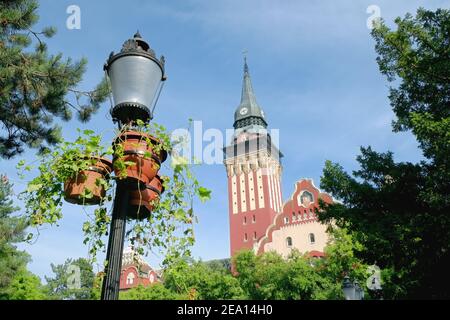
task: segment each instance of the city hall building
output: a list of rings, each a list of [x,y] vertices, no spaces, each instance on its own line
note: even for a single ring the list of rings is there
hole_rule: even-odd
[[[234,135],[231,144],[224,148],[224,163],[226,168],[228,183],[230,234],[230,256],[243,249],[250,249],[259,254],[268,251],[275,251],[286,257],[295,248],[304,253],[308,253],[312,256],[321,257],[328,241],[327,226],[318,221],[315,211],[319,206],[319,198],[328,203],[332,202],[331,196],[322,192],[316,187],[311,179],[301,179],[295,184],[295,189],[288,200],[284,203],[281,187],[282,168],[281,163],[282,154],[271,138],[267,129],[268,125],[264,112],[258,104],[253,90],[247,62],[245,60],[241,102],[234,113]]]
[[[331,196],[322,192],[316,187],[311,179],[300,179],[295,185],[295,189],[288,200],[284,202],[281,186],[282,167],[281,162],[282,154],[272,140],[267,128],[268,124],[263,111],[256,101],[251,82],[248,66],[245,61],[241,102],[234,113],[234,133],[232,143],[224,149],[224,162],[226,169],[228,182],[230,250],[230,257],[240,250],[249,249],[259,254],[273,250],[286,257],[294,248],[313,257],[322,257],[324,249],[328,241],[327,226],[318,221],[315,210],[319,208],[319,198],[328,203],[333,201]],[[121,290],[126,290],[140,285],[147,286],[161,281],[159,274],[131,250],[127,248],[123,255],[120,285]]]

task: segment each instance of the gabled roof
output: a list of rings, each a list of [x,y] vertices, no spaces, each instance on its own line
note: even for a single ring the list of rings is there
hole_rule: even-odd
[[[264,236],[258,240],[255,250],[258,254],[264,252],[264,245],[269,242],[273,242],[273,231],[281,229],[285,224],[282,218],[291,216],[292,212],[298,212],[299,208],[305,209],[311,207],[316,207],[318,203],[318,198],[328,203],[333,203],[334,199],[326,193],[321,192],[321,190],[315,186],[312,179],[303,178],[296,182],[294,191],[288,201],[284,203],[282,212],[275,215],[273,222],[267,228]],[[313,192],[315,201],[309,203],[305,206],[298,203],[298,196],[304,191]],[[308,218],[289,223],[296,225],[299,225],[316,222],[318,221],[316,217],[312,217],[308,214]]]

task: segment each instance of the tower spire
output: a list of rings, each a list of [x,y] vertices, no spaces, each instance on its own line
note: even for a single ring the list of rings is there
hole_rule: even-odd
[[[264,113],[261,108],[258,104],[253,89],[247,61],[246,51],[244,51],[244,70],[242,90],[241,97],[241,101],[235,113],[234,129],[264,129],[267,127],[267,123],[264,117]]]
[[[247,57],[247,55],[248,51],[246,50],[243,51],[244,61],[244,74],[247,73],[248,73]]]

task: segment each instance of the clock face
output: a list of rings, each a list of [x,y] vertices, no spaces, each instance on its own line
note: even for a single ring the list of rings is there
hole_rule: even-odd
[[[248,113],[248,109],[244,107],[244,108],[241,109],[240,112],[241,115],[244,115]]]

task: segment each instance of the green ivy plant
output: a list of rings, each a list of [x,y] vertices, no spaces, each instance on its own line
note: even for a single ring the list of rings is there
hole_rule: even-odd
[[[159,173],[162,177],[165,191],[160,197],[159,201],[154,201],[151,215],[146,219],[129,221],[126,239],[139,254],[158,253],[163,255],[163,265],[168,265],[173,261],[181,257],[190,255],[190,248],[194,242],[194,232],[193,225],[197,221],[194,211],[193,205],[195,197],[203,202],[210,199],[211,191],[201,185],[193,173],[188,159],[170,153],[182,141],[172,141],[165,127],[155,123],[145,124],[139,121],[132,127],[124,127],[117,135],[129,130],[138,131],[153,136],[160,143],[154,144],[146,135],[142,135],[151,146],[152,151],[157,154],[162,150],[168,151],[172,158],[162,164]],[[135,163],[121,160],[123,152],[119,142],[112,146],[106,147],[101,144],[101,136],[90,130],[79,131],[80,136],[73,142],[62,141],[51,151],[40,156],[38,169],[39,175],[29,182],[26,191],[22,193],[22,197],[25,202],[26,214],[30,219],[32,226],[39,227],[46,224],[57,224],[63,215],[62,208],[64,193],[64,182],[89,166],[88,156],[114,156],[114,167],[123,169]],[[112,205],[114,190],[113,186],[116,180],[124,177],[115,176],[110,179],[101,179],[98,183],[104,185],[107,192],[104,198],[90,215],[86,209],[87,219],[83,224],[84,244],[88,245],[91,260],[96,261],[97,252],[106,250],[105,238],[108,234],[108,227],[111,221]],[[23,160],[17,165],[22,175],[32,170],[32,166],[28,165]],[[150,151],[143,156],[151,157]],[[90,197],[89,191],[83,196]],[[34,235],[30,234],[28,239],[32,239]]]
[[[101,142],[101,136],[95,135],[93,131],[89,130],[78,130],[79,136],[74,142],[65,141],[61,141],[52,151],[48,150],[38,156],[38,175],[28,183],[26,191],[21,194],[21,199],[25,201],[26,210],[33,225],[41,225],[45,223],[55,224],[62,216],[61,210],[64,197],[64,183],[69,180],[76,178],[80,171],[85,170],[97,162],[96,158],[103,157],[112,154],[112,149],[102,147]],[[25,160],[21,160],[18,164],[19,176],[23,179],[27,177],[26,172],[30,172],[34,167],[26,164]],[[97,179],[96,184],[103,185],[107,191],[111,185],[108,179]],[[92,198],[92,190],[85,189],[82,198],[86,200]]]

